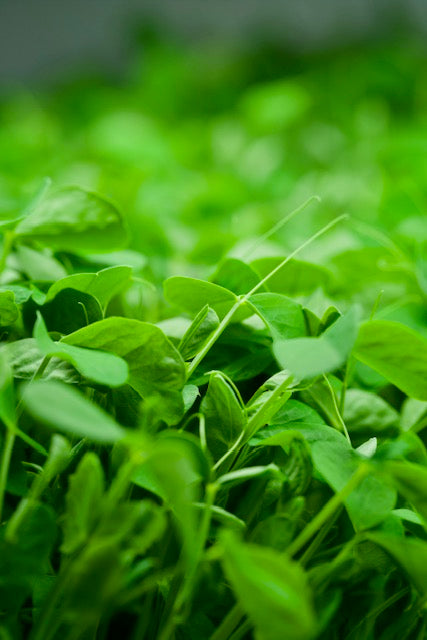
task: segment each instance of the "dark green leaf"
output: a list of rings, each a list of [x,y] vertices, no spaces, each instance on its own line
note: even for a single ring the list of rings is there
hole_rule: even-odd
[[[69,334],[87,325],[100,320],[103,316],[101,308],[98,301],[92,296],[86,293],[69,288],[60,290],[55,298],[45,303],[40,309],[40,311],[49,330],[64,334]],[[30,321],[27,314],[27,325],[31,323],[32,317]]]
[[[121,588],[124,580],[123,567],[121,562],[119,545],[115,541],[106,540],[98,540],[96,545],[88,545],[78,557],[68,575],[64,591],[63,614],[66,620],[74,629],[78,628],[86,630],[88,626],[93,625],[107,608],[113,606],[114,600]]]
[[[282,426],[296,431],[303,435],[309,444],[314,466],[318,472],[322,475],[329,486],[336,492],[341,490],[348,482],[359,466],[361,459],[342,434],[330,427],[317,423],[308,423],[296,422]],[[359,486],[352,492],[345,502],[347,509],[356,529],[362,529],[369,528],[381,522],[390,512],[395,507],[396,493],[391,487],[372,475],[363,480]],[[263,443],[280,445],[282,435],[279,431]],[[280,426],[280,416],[273,421],[272,427]],[[283,436],[287,437],[285,429]]]
[[[0,539],[0,594],[3,611],[18,611],[23,602],[29,595],[37,579],[45,573],[47,560],[56,536],[55,514],[51,507],[41,504],[35,504],[29,507],[13,540]]]
[[[414,539],[404,538],[378,533],[369,533],[366,537],[370,540],[384,549],[387,553],[391,555],[394,559],[402,568],[424,598],[427,594],[427,542]]]

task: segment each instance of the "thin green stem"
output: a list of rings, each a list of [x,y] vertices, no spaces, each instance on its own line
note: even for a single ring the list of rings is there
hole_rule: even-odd
[[[237,629],[232,635],[229,640],[240,640],[249,632],[252,627],[253,626],[251,621],[249,620],[245,620]]]
[[[227,452],[216,462],[213,468],[216,470],[232,455],[236,452],[240,445],[243,441],[245,436],[245,432],[243,431]]]
[[[346,364],[344,376],[340,396],[339,407],[339,411],[340,415],[343,415],[345,404],[346,394],[349,382],[350,370],[349,372],[350,367],[350,363],[351,355]]]
[[[140,612],[132,633],[132,640],[144,640],[148,627],[151,617],[153,607],[154,603],[155,592],[152,590],[145,600],[141,611]]]
[[[208,450],[207,442],[206,427],[206,423],[204,414],[200,413],[199,416],[199,436],[202,450],[206,453]]]
[[[244,613],[239,604],[235,604],[233,608],[229,612],[223,620],[220,625],[212,635],[209,640],[228,640],[242,619],[244,615]]]
[[[256,250],[260,246],[269,238],[277,232],[284,226],[293,218],[304,210],[308,206],[314,201],[321,202],[321,198],[317,195],[313,195],[306,200],[303,204],[299,206],[287,215],[282,218],[278,223],[257,239],[253,245],[244,253],[243,258],[244,260],[249,258]]]
[[[339,408],[336,397],[335,392],[327,376],[323,374],[324,379],[327,385],[330,392],[335,411],[339,421],[340,426],[348,442],[352,447],[352,443],[346,426],[341,414],[340,408]]]
[[[3,508],[7,482],[10,464],[16,435],[12,429],[7,429],[5,437],[0,470],[0,525],[2,521]]]
[[[287,256],[284,260],[258,283],[246,294],[239,297],[199,352],[194,358],[188,367],[187,372],[187,379],[189,379],[207,354],[227,327],[237,310],[247,302],[251,296],[255,294],[272,277],[276,274],[302,251],[319,238],[339,223],[348,218],[348,215],[344,214],[336,218],[326,225],[304,242]]]
[[[339,223],[348,218],[348,214],[344,214],[339,216],[323,227],[304,242],[292,252],[275,268],[253,287],[250,292],[244,295],[242,299],[242,304],[245,302],[261,288],[264,286],[269,279],[275,275],[288,263],[293,259],[302,251],[327,232]]]
[[[321,510],[307,525],[290,545],[287,549],[288,555],[295,556],[320,529],[334,514],[335,512],[345,500],[361,482],[367,475],[369,471],[369,466],[365,464],[361,464],[357,471],[353,475],[345,486],[328,501]]]
[[[346,638],[346,640],[351,640],[352,637],[360,627],[364,623],[371,618],[375,618],[377,617],[388,608],[394,604],[403,597],[408,594],[410,590],[409,587],[405,587],[391,596],[374,609],[367,613],[359,623],[354,627],[350,633]]]
[[[29,640],[49,640],[53,637],[61,623],[61,617],[57,613],[56,609],[64,588],[70,576],[74,561],[70,560],[62,570],[56,579],[52,590],[49,596],[46,600],[46,605],[43,609]]]
[[[201,349],[188,366],[187,371],[187,380],[190,378],[201,362],[224,331],[228,325],[235,313],[241,307],[241,298],[239,298],[226,315]]]
[[[137,600],[146,594],[153,591],[160,583],[172,580],[176,574],[176,567],[160,570],[144,579],[135,587],[121,595],[117,601],[119,606],[125,606]]]
[[[299,561],[302,566],[306,566],[307,564],[316,552],[322,543],[336,521],[340,515],[342,510],[342,505],[336,511],[330,519],[324,524],[301,557]]]
[[[198,537],[197,544],[194,554],[191,559],[191,564],[188,568],[183,582],[177,594],[169,616],[162,631],[159,636],[159,640],[169,640],[176,626],[184,621],[186,617],[184,610],[189,608],[200,562],[209,532],[210,525],[213,505],[218,487],[214,484],[209,484],[206,488],[206,495],[205,506],[200,526],[200,533]]]
[[[389,237],[378,229],[361,220],[353,219],[352,224],[353,228],[365,235],[375,240],[383,247],[390,251],[396,257],[404,262],[408,262],[409,261],[408,257],[396,243]]]

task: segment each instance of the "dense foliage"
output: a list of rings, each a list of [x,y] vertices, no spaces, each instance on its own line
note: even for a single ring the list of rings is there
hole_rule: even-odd
[[[253,56],[200,58],[153,46],[143,74],[137,65],[125,86],[77,83],[37,98],[22,94],[3,101],[1,112],[6,125],[0,132],[1,287],[0,410],[1,422],[0,517],[0,640],[149,640],[239,640],[398,640],[427,638],[427,227],[426,102],[422,55],[415,51],[364,51],[335,58],[291,60],[265,51]]]

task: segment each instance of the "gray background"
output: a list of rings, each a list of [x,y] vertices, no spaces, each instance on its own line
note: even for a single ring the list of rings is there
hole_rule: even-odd
[[[222,40],[237,46],[250,47],[259,38],[282,43],[295,50],[315,50],[328,49],[355,42],[381,38],[391,34],[410,33],[409,37],[427,39],[427,0],[0,0],[0,87],[20,84],[36,85],[54,82],[56,78],[83,67],[119,71],[125,67],[132,54],[133,33],[138,25],[159,27],[166,33],[182,39],[199,41]]]

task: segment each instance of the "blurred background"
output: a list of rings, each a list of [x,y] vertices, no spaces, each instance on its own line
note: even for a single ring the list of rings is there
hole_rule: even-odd
[[[135,41],[133,37],[138,27],[147,27],[158,33],[199,44],[211,41],[236,45],[247,50],[262,42],[289,48],[297,53],[318,51],[376,40],[398,33],[423,38],[427,37],[427,8],[424,0],[249,0],[110,0],[2,0],[0,7],[1,38],[0,43],[0,71],[3,83],[11,85],[22,82],[35,85],[57,79],[80,65],[124,71],[131,58]]]
[[[305,254],[314,262],[330,265],[345,253],[348,276],[362,278],[379,259],[378,254],[359,260],[357,251],[365,247],[398,252],[407,249],[420,266],[418,278],[427,289],[425,250],[427,239],[427,3],[423,0],[214,0],[0,0],[0,216],[4,219],[20,215],[47,175],[55,185],[76,184],[112,197],[127,217],[131,233],[126,259],[142,267],[143,262],[156,282],[172,273],[206,276],[224,255],[243,256],[254,240],[311,195],[319,194],[323,203],[311,207],[251,255],[283,255],[334,216],[349,212],[351,219]]]

